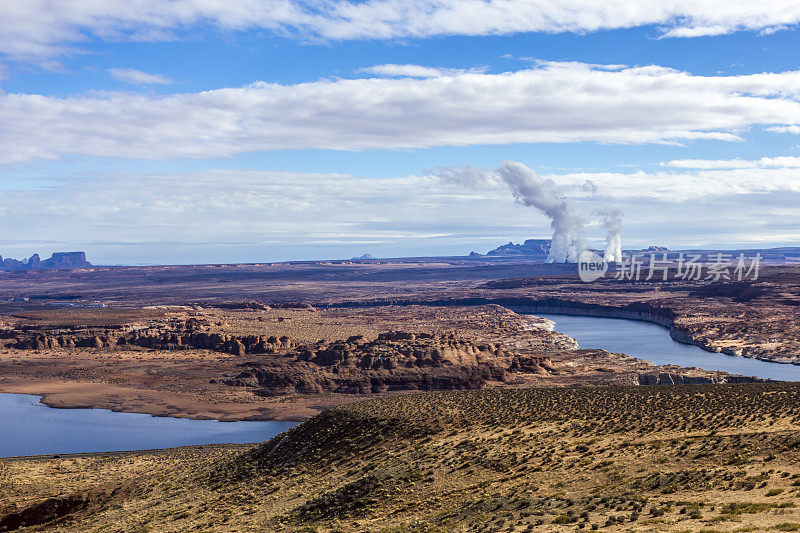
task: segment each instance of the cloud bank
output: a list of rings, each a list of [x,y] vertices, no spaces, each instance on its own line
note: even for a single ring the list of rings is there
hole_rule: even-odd
[[[800,71],[737,76],[700,76],[656,66],[630,68],[549,62],[530,69],[500,74],[464,73],[421,79],[340,79],[290,85],[256,83],[244,87],[162,96],[122,93],[98,93],[60,98],[45,95],[0,93],[0,163],[13,163],[72,155],[152,159],[225,157],[251,151],[301,149],[363,150],[542,142],[673,143],[696,139],[741,140],[737,132],[754,125],[800,125]]]
[[[4,256],[26,256],[78,247],[89,252],[91,260],[103,263],[126,262],[205,262],[335,258],[346,258],[368,252],[383,256],[446,254],[465,254],[472,250],[484,252],[508,241],[550,237],[550,219],[535,210],[516,204],[506,185],[485,181],[485,173],[478,172],[468,188],[452,186],[435,177],[411,176],[380,179],[350,175],[228,170],[208,170],[195,172],[151,173],[96,173],[28,190],[3,190],[0,206],[0,224],[13,239],[6,238],[0,251]],[[542,174],[575,202],[576,209],[588,214],[600,204],[614,203],[625,211],[625,247],[644,247],[651,245],[690,246],[738,244],[758,246],[786,244],[800,240],[800,169],[740,169],[719,171]],[[599,248],[618,225],[612,217],[610,227],[586,226],[591,245]],[[582,186],[588,178],[598,187],[594,196]]]
[[[644,26],[657,26],[653,34],[665,37],[690,37],[719,35],[743,30],[770,32],[797,25],[800,20],[800,4],[792,0],[772,0],[768,2],[754,2],[746,0],[694,0],[602,2],[590,0],[371,0],[360,2],[340,0],[238,0],[232,3],[213,0],[111,0],[95,1],[73,0],[1,0],[0,5],[0,52],[11,59],[41,61],[71,52],[89,39],[156,41],[175,40],[182,32],[209,27],[222,31],[265,30],[281,36],[328,40],[419,38],[453,35],[498,35],[529,32],[587,32]]]

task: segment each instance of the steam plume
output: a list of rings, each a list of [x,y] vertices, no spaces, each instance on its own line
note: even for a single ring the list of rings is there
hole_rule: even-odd
[[[508,161],[495,170],[487,171],[478,170],[471,167],[459,168],[442,168],[436,173],[443,182],[472,186],[500,181],[509,186],[515,199],[523,205],[536,208],[550,218],[553,233],[550,251],[546,261],[552,263],[577,262],[581,252],[587,249],[585,230],[586,219],[576,211],[572,202],[561,195],[554,181],[542,178],[530,168],[518,162]]]
[[[596,214],[602,217],[601,225],[607,231],[606,244],[606,248],[604,254],[604,260],[611,262],[619,262],[622,258],[621,242],[622,218],[622,211],[615,207],[605,207],[596,211]]]

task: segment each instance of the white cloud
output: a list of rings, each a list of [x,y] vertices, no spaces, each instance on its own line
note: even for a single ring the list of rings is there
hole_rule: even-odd
[[[286,0],[241,0],[234,2],[221,2],[214,0],[178,0],[166,2],[161,0],[110,0],[96,1],[74,0],[0,0],[0,52],[15,60],[40,60],[75,51],[75,47],[92,38],[110,41],[136,40],[141,41],[163,41],[176,39],[175,31],[209,23],[225,30],[260,28],[275,30],[307,23],[308,17],[301,6]]]
[[[444,72],[440,69],[410,64],[384,64],[361,69],[358,71],[381,76],[396,77],[429,78],[441,76]]]
[[[777,133],[781,133],[800,134],[800,126],[796,125],[791,125],[789,126],[780,126],[768,128],[768,130]]]
[[[125,83],[141,85],[155,84],[168,85],[174,83],[170,79],[162,75],[147,73],[139,70],[127,68],[113,68],[108,70],[109,74],[115,79]]]
[[[745,30],[769,32],[793,26],[800,22],[800,5],[794,0],[772,0],[768,2],[753,2],[749,0],[673,0],[669,2],[653,2],[649,0],[628,0],[624,2],[598,2],[594,0],[414,0],[369,0],[362,2],[339,0],[238,0],[232,3],[213,0],[110,0],[96,1],[74,0],[0,0],[0,52],[16,60],[41,60],[69,52],[92,37],[109,41],[130,40],[157,41],[175,39],[178,30],[210,25],[224,31],[254,29],[264,29],[282,35],[332,40],[355,39],[385,39],[450,35],[491,35],[530,32],[582,32],[656,25],[665,37],[687,37],[716,35]]]
[[[574,195],[590,196],[580,187],[587,180],[591,180],[597,188],[599,197],[606,197],[620,201],[632,201],[636,199],[645,199],[666,202],[690,202],[699,204],[713,198],[741,196],[743,203],[748,203],[748,195],[787,193],[800,194],[800,166],[792,168],[762,168],[758,167],[709,170],[697,170],[689,172],[645,172],[641,171],[629,173],[599,172],[582,172],[543,176],[552,179],[562,187],[570,187]]]
[[[740,0],[725,1],[721,0],[653,2],[646,0],[629,0],[625,2],[598,2],[590,0],[563,0],[556,2],[545,0],[437,0],[421,2],[410,0],[372,0],[363,3],[338,2],[330,4],[333,17],[323,12],[324,24],[316,31],[326,37],[347,38],[426,37],[440,35],[490,35],[529,32],[581,32],[658,25],[666,37],[688,37],[723,34],[742,30],[771,31],[797,24],[800,20],[800,6],[791,0],[776,0],[761,4]]]
[[[451,68],[435,68],[412,64],[383,64],[359,69],[359,72],[363,72],[380,76],[393,77],[424,78],[428,78],[444,76],[455,76],[460,74],[469,73],[478,74],[483,73],[487,70],[485,67],[473,68],[468,70]]]
[[[677,168],[704,169],[738,169],[761,168],[796,168],[800,167],[800,157],[790,156],[780,156],[776,157],[764,157],[757,160],[746,160],[740,159],[722,160],[689,159],[673,160],[661,163],[662,166]]]
[[[578,63],[542,63],[531,69],[501,74],[464,73],[421,79],[345,79],[284,86],[259,82],[245,87],[165,96],[111,93],[60,98],[31,94],[0,94],[0,163],[14,163],[69,154],[147,159],[223,157],[249,151],[299,149],[363,150],[490,144],[558,142],[659,143],[697,139],[740,140],[739,132],[755,124],[780,125],[800,123],[800,71],[742,76],[697,76],[657,66],[600,68]]]

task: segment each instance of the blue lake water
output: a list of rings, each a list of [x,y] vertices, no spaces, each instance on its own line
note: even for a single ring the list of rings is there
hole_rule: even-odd
[[[54,409],[41,404],[38,396],[11,394],[0,394],[0,457],[27,455],[56,454],[109,451],[124,451],[218,443],[253,443],[265,441],[278,434],[295,426],[298,422],[278,422],[274,421],[258,422],[221,422],[213,420],[194,420],[151,416],[144,414],[121,413],[100,409]]]
[[[685,367],[696,367],[708,370],[719,370],[734,374],[786,381],[800,381],[800,366],[767,362],[749,358],[708,352],[696,346],[678,343],[669,336],[669,330],[659,325],[646,322],[624,319],[536,313],[537,316],[552,320],[556,323],[555,330],[574,338],[581,348],[598,348],[617,353],[624,353],[630,356],[647,360],[660,365],[673,364]]]

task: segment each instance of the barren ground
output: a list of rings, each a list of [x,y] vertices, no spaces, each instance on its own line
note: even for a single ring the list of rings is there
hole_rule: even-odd
[[[579,283],[571,268],[512,260],[438,259],[294,264],[124,268],[0,273],[0,388],[0,392],[39,393],[50,406],[93,407],[193,418],[306,420],[299,427],[260,446],[211,446],[152,451],[0,460],[0,529],[79,531],[566,531],[578,529],[620,531],[800,531],[798,449],[800,390],[792,383],[731,383],[733,375],[661,366],[600,350],[576,349],[570,338],[549,330],[547,322],[508,308],[641,317],[672,326],[672,334],[714,351],[774,361],[800,362],[800,273],[795,266],[769,267],[756,282]],[[632,386],[644,383],[690,383],[686,385]]]
[[[104,332],[114,325],[134,328],[162,326],[191,319],[208,321],[212,331],[231,336],[264,335],[287,337],[298,344],[313,343],[321,339],[335,340],[361,335],[370,340],[387,331],[449,334],[474,343],[496,343],[517,354],[548,358],[553,364],[549,372],[515,372],[503,381],[488,381],[485,387],[564,386],[603,384],[633,384],[646,374],[670,373],[692,379],[724,380],[724,374],[676,367],[655,367],[643,361],[601,350],[574,350],[572,339],[547,329],[551,324],[531,315],[519,315],[497,305],[469,306],[387,306],[360,308],[235,310],[197,307],[154,309],[100,309],[50,308],[18,312],[3,318],[7,330],[34,336],[59,330],[64,324],[86,326],[92,334]],[[15,337],[5,340],[5,349],[0,350],[0,392],[39,394],[47,405],[55,407],[95,407],[157,415],[228,420],[303,420],[328,407],[371,396],[366,394],[343,394],[324,389],[313,393],[264,394],[260,387],[230,386],[221,381],[236,377],[246,363],[275,364],[276,356],[226,353],[209,349],[155,349],[136,346],[19,349],[14,348]],[[385,392],[390,395],[415,391],[415,387]],[[453,384],[454,388],[468,388],[472,386]]]

